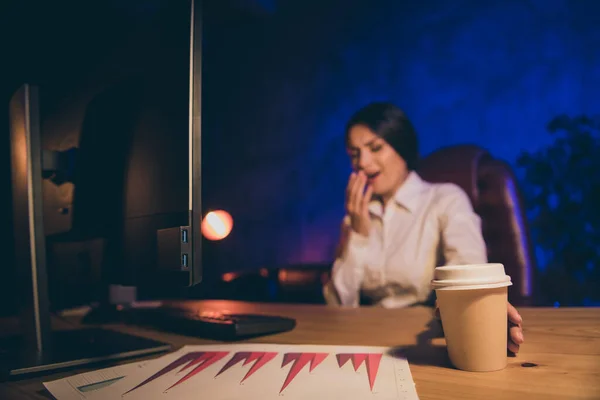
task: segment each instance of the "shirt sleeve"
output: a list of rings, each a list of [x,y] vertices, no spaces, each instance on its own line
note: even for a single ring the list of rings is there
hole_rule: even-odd
[[[443,246],[443,253],[446,265],[476,264],[487,263],[487,248],[482,234],[480,217],[476,214],[467,195],[462,189],[455,185],[451,184],[446,184],[443,188],[442,196],[440,200],[443,204],[441,218],[441,227]]]
[[[365,263],[369,242],[368,238],[353,231],[350,226],[348,218],[345,218],[342,225],[340,243],[336,252],[336,256],[332,270],[332,282],[338,298],[342,306],[359,307],[360,289],[364,275]]]

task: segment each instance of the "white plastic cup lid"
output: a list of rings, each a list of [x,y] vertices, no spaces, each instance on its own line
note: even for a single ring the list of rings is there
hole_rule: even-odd
[[[434,272],[434,278],[431,283],[433,289],[438,290],[459,290],[472,289],[495,288],[503,287],[512,285],[511,278],[505,272],[503,264],[497,263],[488,263],[486,264],[452,265],[437,267]]]

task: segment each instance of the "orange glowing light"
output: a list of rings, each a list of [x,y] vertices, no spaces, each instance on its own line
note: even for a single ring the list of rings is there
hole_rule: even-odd
[[[221,240],[228,236],[233,227],[233,220],[231,215],[227,212],[223,210],[218,210],[207,213],[202,222],[201,227],[202,234],[209,240]]]

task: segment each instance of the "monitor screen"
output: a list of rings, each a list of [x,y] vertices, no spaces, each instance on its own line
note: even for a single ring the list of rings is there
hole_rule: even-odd
[[[95,47],[97,54],[71,75],[59,68],[32,85],[40,94],[34,100],[39,110],[39,132],[44,168],[40,189],[35,195],[43,212],[43,228],[46,247],[50,305],[54,310],[100,301],[111,284],[136,286],[143,295],[154,296],[180,292],[180,288],[202,281],[202,260],[200,247],[201,197],[200,162],[201,100],[201,6],[199,0],[178,2],[160,1],[143,10],[131,10],[108,1],[100,12],[114,28],[103,40],[113,42]],[[183,269],[179,256],[163,266],[158,263],[158,231],[187,226],[191,234],[187,266]],[[63,10],[58,6],[48,12],[66,24],[78,24],[84,16],[83,9],[71,8]],[[56,43],[56,54],[68,54],[77,49],[77,42]],[[95,30],[81,31],[81,40],[94,44]],[[27,117],[11,109],[9,120],[14,121]],[[19,201],[18,193],[13,193],[14,203]],[[120,32],[122,37],[114,39],[115,32]],[[16,159],[13,153],[13,170]]]

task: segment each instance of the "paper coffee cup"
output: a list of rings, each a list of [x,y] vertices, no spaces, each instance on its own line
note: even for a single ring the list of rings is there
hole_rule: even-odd
[[[505,273],[503,264],[489,264],[443,266],[435,269],[432,287],[436,293],[450,361],[456,368],[467,371],[479,372],[496,371],[505,368],[507,364],[507,318],[508,286],[512,285],[510,277]]]

